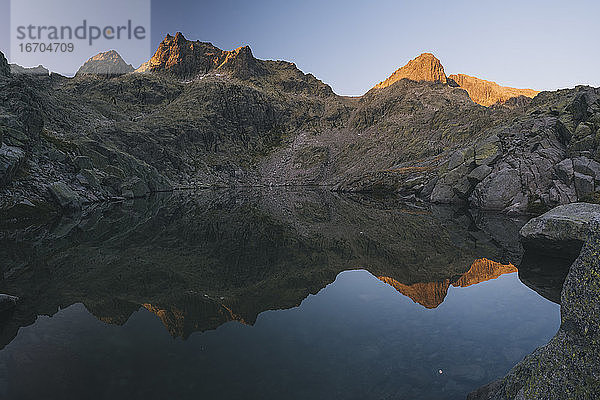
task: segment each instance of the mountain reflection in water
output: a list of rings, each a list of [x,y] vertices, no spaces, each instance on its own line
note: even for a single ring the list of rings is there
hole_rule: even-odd
[[[339,330],[333,324],[322,339],[325,343],[341,335],[359,335],[361,328],[373,332],[382,347],[401,345],[402,338],[419,337],[418,332],[389,325],[391,321],[366,323],[373,310],[361,314],[366,300],[381,297],[384,285],[375,276],[428,309],[438,307],[448,295],[448,287],[462,288],[515,272],[522,253],[517,234],[524,221],[491,214],[469,212],[440,206],[409,207],[395,200],[356,196],[341,196],[325,191],[272,190],[268,191],[184,192],[157,196],[151,199],[94,207],[81,214],[66,216],[44,226],[6,226],[0,230],[0,293],[19,295],[22,299],[14,313],[0,317],[0,365],[0,378],[18,348],[30,348],[31,332],[39,330],[53,348],[71,332],[48,333],[62,329],[59,320],[76,330],[78,319],[84,318],[76,304],[82,304],[96,319],[126,332],[144,312],[154,314],[172,337],[187,339],[195,332],[215,331],[211,338],[232,331],[230,320],[250,326],[269,314],[268,310],[287,310],[302,305],[293,316],[319,302],[310,315],[325,315],[335,306],[348,311],[348,318],[365,318],[365,325]],[[503,361],[484,373],[480,366],[465,369],[440,388],[450,399],[492,379],[553,334],[558,319],[524,331],[504,334],[527,338],[521,348],[517,343],[499,353]],[[437,332],[442,323],[434,313],[440,310],[424,310],[429,316],[397,303],[399,294],[389,287],[378,308],[389,313],[410,313],[416,330],[428,326],[428,332]],[[520,293],[507,299],[511,310],[519,310],[520,302],[539,297],[522,285],[515,287],[516,273],[508,280],[497,279],[499,285]],[[406,370],[405,383],[421,398],[437,398],[429,391],[428,377]],[[382,396],[399,390],[393,378],[380,376],[364,382],[365,389],[384,379]],[[160,354],[156,343],[149,342],[155,333],[150,326],[136,334],[148,349]],[[435,346],[465,346],[456,332],[452,344],[430,343],[433,350],[418,357],[439,357]],[[295,333],[312,328],[315,316],[294,321]],[[536,314],[539,318],[558,312],[536,299],[531,307],[544,309]],[[487,330],[480,332],[482,321],[465,326],[487,343]],[[315,386],[312,393],[307,386],[305,397],[322,398],[330,390]],[[457,365],[476,362],[462,359],[452,351]],[[498,321],[490,321],[492,335],[499,333]],[[253,337],[247,333],[233,340],[242,343]],[[345,348],[327,350],[354,353],[351,343]],[[24,367],[16,368],[12,380],[17,382]],[[373,353],[373,362],[381,366],[388,365]],[[528,285],[536,288],[535,274],[530,274]],[[364,270],[354,278],[343,271]],[[273,366],[256,365],[268,375]],[[508,310],[506,316],[520,322],[524,315],[513,316]],[[88,333],[104,331],[96,326],[84,329]],[[314,299],[329,299],[327,293],[336,293],[334,302]],[[84,337],[60,344],[69,347]],[[40,316],[58,316],[55,323]],[[280,343],[282,355],[291,350]],[[293,378],[293,374],[280,377],[285,381]],[[215,377],[215,388],[223,383]],[[449,309],[462,309],[456,304]]]
[[[379,279],[392,286],[402,294],[409,297],[415,302],[429,309],[437,308],[443,302],[451,285],[455,287],[466,287],[500,277],[500,275],[517,272],[517,268],[511,264],[505,265],[483,258],[474,261],[469,270],[452,283],[450,279],[439,282],[416,283],[411,285],[406,285],[396,281],[395,279],[387,277],[379,277]]]

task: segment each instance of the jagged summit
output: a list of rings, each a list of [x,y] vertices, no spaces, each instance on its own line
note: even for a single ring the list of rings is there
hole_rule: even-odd
[[[484,106],[489,106],[498,103],[504,103],[509,99],[521,96],[532,98],[536,96],[539,92],[532,89],[519,89],[505,86],[501,86],[495,82],[486,80],[463,74],[452,74],[448,78],[462,88],[466,90],[473,101]]]
[[[133,72],[134,70],[133,66],[125,62],[118,52],[114,50],[100,53],[87,60],[78,71],[76,75],[83,75],[90,74],[114,76],[122,75],[128,73]]]
[[[186,39],[182,33],[178,32],[175,36],[168,34],[159,46],[152,58],[137,69],[137,72],[166,72],[182,78],[188,78],[211,72],[228,72],[239,78],[247,78],[252,75],[259,75],[262,71],[249,46],[243,46],[231,51],[221,50],[208,42],[192,41]]]
[[[404,66],[395,71],[389,78],[375,86],[375,88],[384,88],[389,86],[402,79],[407,79],[415,81],[426,81],[447,83],[447,78],[440,60],[430,53],[423,53],[409,62]]]
[[[242,46],[230,51],[220,49],[208,42],[194,41],[186,39],[182,33],[178,32],[175,36],[167,35],[161,43],[152,58],[137,69],[137,73],[162,73],[181,79],[192,79],[206,75],[211,75],[222,78],[229,77],[249,81],[258,86],[288,92],[301,93],[318,96],[334,96],[331,88],[310,74],[305,74],[297,68],[295,64],[284,61],[261,60],[254,57],[249,46]]]

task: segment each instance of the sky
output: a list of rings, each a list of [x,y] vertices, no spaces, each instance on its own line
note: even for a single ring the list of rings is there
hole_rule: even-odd
[[[384,0],[376,1],[332,0],[277,1],[273,0],[236,1],[151,0],[151,48],[155,49],[166,34],[181,31],[189,39],[211,42],[218,47],[226,50],[249,44],[257,58],[293,61],[302,71],[311,73],[332,87],[336,93],[344,95],[360,95],[422,52],[432,52],[441,60],[447,74],[463,73],[494,81],[508,86],[550,90],[584,84],[600,87],[600,54],[597,50],[597,42],[600,37],[600,2],[588,0],[556,1],[552,0],[456,1],[418,1]],[[7,11],[9,0],[0,0],[0,51],[7,53],[10,46],[10,17]],[[90,7],[97,7],[101,2],[90,2]]]

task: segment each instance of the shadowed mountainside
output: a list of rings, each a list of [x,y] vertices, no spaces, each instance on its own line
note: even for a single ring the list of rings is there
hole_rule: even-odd
[[[5,70],[0,77],[0,219],[78,209],[90,204],[115,199],[143,197],[150,193],[182,188],[297,185],[324,185],[338,191],[395,193],[406,199],[458,204],[510,213],[540,212],[555,205],[597,198],[600,185],[600,158],[598,138],[600,107],[598,90],[588,87],[541,93],[533,99],[509,99],[504,104],[486,108],[473,102],[467,90],[447,84],[441,63],[430,54],[421,55],[394,74],[392,81],[357,98],[337,96],[327,85],[288,62],[257,60],[247,46],[225,52],[208,43],[188,40],[179,34],[165,38],[152,58],[138,72],[115,76],[80,74],[74,78],[13,74]]]

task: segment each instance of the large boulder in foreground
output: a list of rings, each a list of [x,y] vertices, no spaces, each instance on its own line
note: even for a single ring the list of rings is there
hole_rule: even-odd
[[[600,392],[600,224],[594,221],[588,229],[589,237],[579,256],[571,267],[563,288],[561,298],[561,326],[555,337],[546,345],[539,348],[512,369],[506,377],[481,388],[469,395],[467,400],[485,400],[576,399],[580,400],[597,399]]]
[[[600,205],[581,203],[573,203],[559,206],[540,216],[531,220],[521,229],[520,234],[523,245],[527,251],[536,251],[563,257],[577,256],[589,233],[591,221],[595,219],[600,220]]]

